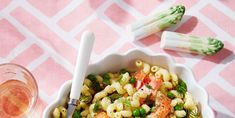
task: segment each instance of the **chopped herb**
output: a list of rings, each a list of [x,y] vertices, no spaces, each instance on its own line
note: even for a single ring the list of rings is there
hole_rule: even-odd
[[[89,96],[81,95],[80,100],[79,98],[80,102],[84,102],[87,103],[91,102],[92,98],[92,96],[90,94]]]
[[[131,105],[130,101],[129,101],[126,99],[120,99],[119,101],[125,105],[123,106],[130,107],[131,107]]]
[[[118,79],[119,78],[117,81],[120,83],[121,83],[123,75],[119,75]]]
[[[102,90],[101,86],[100,85],[96,80],[94,83],[93,81],[92,88],[96,91],[94,92],[98,92]]]
[[[153,89],[151,85],[147,84],[145,86],[150,89]]]
[[[93,110],[93,112],[99,112],[97,111],[101,110],[102,107],[100,103],[98,102],[96,103],[95,104]]]
[[[92,86],[91,84],[92,90],[93,88],[95,92],[98,92],[102,90],[102,89],[100,85],[95,76],[96,75],[90,74],[87,76],[88,79],[92,81]]]
[[[113,102],[117,99],[121,98],[123,95],[116,93],[114,93],[108,96],[111,100]]]

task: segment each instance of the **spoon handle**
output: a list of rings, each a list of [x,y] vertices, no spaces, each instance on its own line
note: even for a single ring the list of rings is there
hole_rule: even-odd
[[[76,64],[74,72],[72,86],[70,95],[70,99],[79,99],[81,90],[85,76],[87,69],[90,58],[91,53],[94,41],[94,34],[91,32],[87,31],[83,33],[81,38],[80,45],[76,62]]]

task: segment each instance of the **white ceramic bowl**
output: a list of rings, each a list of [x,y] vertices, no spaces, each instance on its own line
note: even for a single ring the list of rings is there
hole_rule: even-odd
[[[89,65],[87,74],[94,73],[94,74],[98,74],[103,73],[109,71],[114,71],[114,72],[119,70],[122,68],[134,68],[134,65],[135,66],[133,62],[137,59],[139,59],[147,62],[154,65],[158,65],[166,68],[171,72],[175,73],[182,79],[186,82],[188,89],[188,91],[192,94],[195,99],[195,100],[199,102],[201,106],[201,110],[203,118],[214,118],[214,113],[208,104],[208,95],[206,91],[200,86],[197,84],[194,78],[192,71],[187,67],[181,64],[177,64],[170,56],[163,54],[152,54],[143,51],[137,50],[132,50],[124,54],[112,54],[104,58],[98,62],[94,64]],[[43,118],[52,118],[52,113],[54,109],[58,106],[67,104],[66,101],[69,94],[70,89],[71,85],[71,81],[69,81],[65,83],[64,84],[59,91],[58,97],[54,102],[49,105],[48,105],[43,114]]]

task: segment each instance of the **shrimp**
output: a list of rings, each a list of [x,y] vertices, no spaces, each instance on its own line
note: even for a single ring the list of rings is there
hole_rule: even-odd
[[[137,80],[141,80],[141,81],[148,75],[146,74],[142,71],[140,71],[142,70],[138,71],[133,74],[134,76]]]
[[[98,112],[100,113],[96,113],[98,114],[93,117],[95,118],[109,118],[109,117],[106,112]]]
[[[169,98],[167,96],[160,92],[157,92],[155,100],[155,104],[156,108],[155,112],[151,113],[148,117],[153,118],[165,118],[170,112],[171,108],[170,104],[171,102]]]

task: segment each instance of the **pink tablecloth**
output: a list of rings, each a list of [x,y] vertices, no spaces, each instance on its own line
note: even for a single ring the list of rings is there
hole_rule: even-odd
[[[173,56],[178,63],[182,63],[192,68],[196,76],[198,83],[206,89],[210,96],[210,104],[217,114],[217,118],[221,118],[224,113],[224,118],[235,117],[235,62],[234,58],[235,42],[235,0],[173,0],[164,2],[163,0],[148,0],[144,1],[136,0],[53,0],[0,0],[0,63],[9,62],[17,63],[26,67],[32,72],[36,79],[39,87],[39,99],[35,113],[34,118],[41,117],[43,110],[47,104],[54,100],[57,94],[59,87],[66,81],[71,79],[80,37],[82,31],[88,29],[95,32],[96,38],[94,49],[92,55],[91,62],[95,62],[109,53],[116,52],[125,52],[130,49],[139,48],[154,53],[162,52]],[[126,37],[125,27],[127,24],[154,12],[160,10],[165,9],[176,4],[184,4],[187,9],[186,15],[181,23],[174,27],[167,30],[177,31],[182,33],[216,37],[224,41],[225,45],[224,49],[216,55],[211,57],[206,57],[188,54],[165,51],[159,48],[159,35],[153,35],[140,41],[133,42]]]

